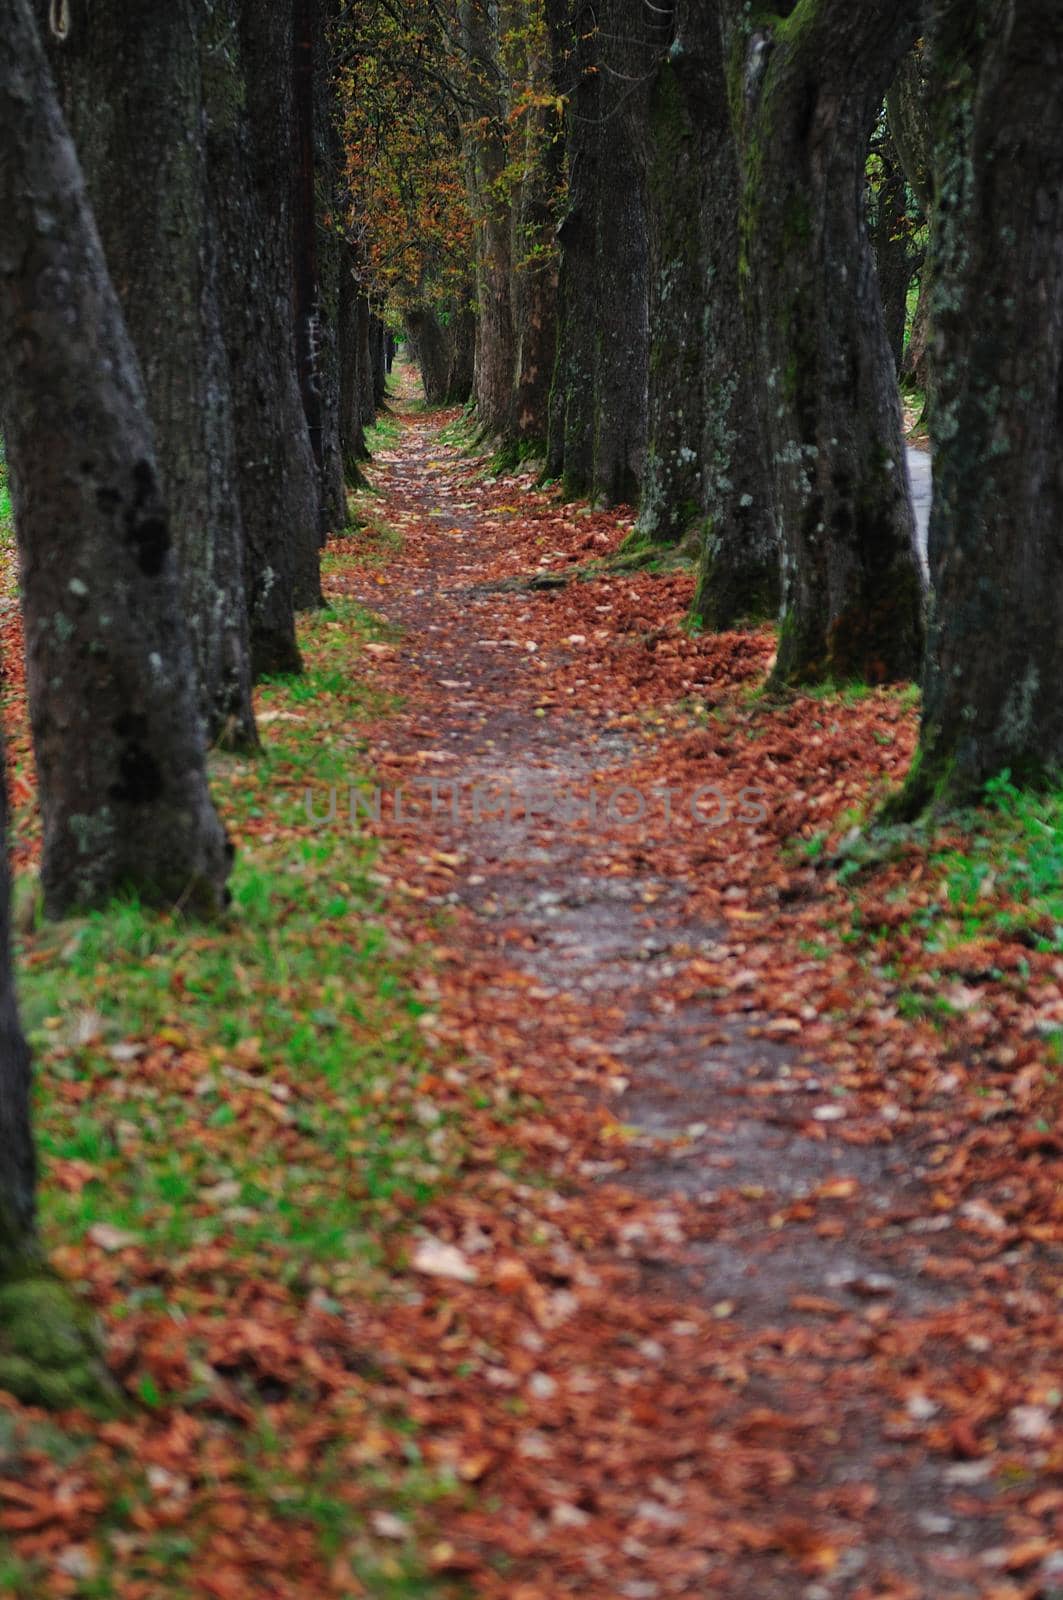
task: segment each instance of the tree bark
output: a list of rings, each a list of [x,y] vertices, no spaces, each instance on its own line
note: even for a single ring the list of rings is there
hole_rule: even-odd
[[[375,410],[373,398],[369,336],[369,306],[356,276],[354,250],[348,245],[348,256],[341,276],[338,334],[340,378],[339,424],[344,479],[348,488],[358,488],[364,481],[360,463],[369,457],[363,429],[372,421]]]
[[[406,314],[406,329],[412,355],[420,371],[426,404],[432,406],[442,405],[448,397],[451,352],[447,332],[434,308],[429,306],[409,308]]]
[[[469,93],[480,114],[465,135],[465,160],[475,217],[477,321],[474,366],[474,390],[478,422],[485,438],[506,439],[511,431],[515,349],[511,294],[512,256],[512,203],[499,189],[509,158],[499,50],[499,14],[494,0],[460,0],[459,17]]]
[[[592,55],[594,16],[587,5],[574,20],[566,0],[554,0],[551,8],[555,77],[559,89],[568,94],[566,152],[568,179],[566,204],[557,233],[560,251],[557,350],[548,412],[547,475],[560,480],[567,499],[590,494],[594,479],[594,394],[596,371],[596,271],[599,162],[598,124],[601,113],[601,86]]]
[[[695,68],[689,52],[711,48],[711,35],[698,40],[684,25],[684,5],[659,10],[657,35],[647,41],[657,63],[645,118],[636,118],[636,153],[642,169],[647,201],[649,349],[648,353],[647,446],[637,535],[661,545],[675,545],[701,522],[703,497],[704,366],[707,282],[702,237],[702,209],[712,201],[706,191],[704,161],[707,155],[684,91],[678,67],[682,60],[688,81]]]
[[[321,411],[322,537],[344,528],[348,519],[340,423],[342,375],[339,333],[342,280],[350,264],[350,245],[346,236],[345,217],[349,196],[345,172],[346,162],[341,131],[342,120],[333,50],[333,32],[340,0],[316,0],[313,102],[315,158],[315,181],[312,223],[317,232],[316,258],[318,271],[314,357]]]
[[[475,375],[476,318],[468,296],[462,294],[450,308],[447,330],[449,354],[447,384],[447,404],[466,405],[473,396]]]
[[[738,108],[742,185],[740,273],[756,333],[758,381],[775,481],[775,500],[782,533],[784,602],[774,682],[783,685],[830,679],[878,682],[911,677],[919,668],[922,634],[921,593],[896,380],[884,330],[865,212],[865,160],[872,123],[898,60],[915,33],[915,1],[872,0],[856,9],[846,0],[802,0],[788,17],[752,15],[744,4],[727,0],[731,104]]]
[[[476,333],[473,314],[465,308],[452,306],[446,309],[446,322],[433,306],[410,307],[406,313],[406,327],[410,353],[421,374],[426,403],[430,405],[463,404],[470,399],[473,389],[473,365]]]
[[[243,537],[232,402],[218,291],[221,245],[210,204],[202,63],[209,9],[201,0],[176,0],[162,7],[145,0],[96,0],[90,10],[78,9],[68,35],[53,42],[52,57],[70,132],[74,139],[107,258],[145,379],[166,503],[178,559],[184,608],[192,639],[201,710],[210,738],[235,747],[257,743],[250,696],[251,671],[244,583]],[[51,14],[51,7],[40,0],[40,15]]]
[[[569,179],[567,205],[558,233],[561,254],[557,351],[549,411],[547,473],[561,478],[565,493],[612,504],[636,500],[645,460],[647,417],[648,308],[646,221],[642,180],[633,149],[628,104],[630,70],[646,70],[645,58],[628,59],[635,39],[621,4],[599,20],[588,5],[573,18],[562,4],[550,7],[558,85],[571,84],[566,140]],[[621,50],[621,59],[605,59],[614,48]]]
[[[903,370],[908,292],[915,268],[910,236],[906,177],[888,127],[883,123],[877,131],[872,148],[878,164],[871,208],[871,232],[886,336],[897,374]]]
[[[549,98],[552,79],[552,55],[549,32],[541,0],[532,0],[524,26],[517,35],[524,42],[518,67],[522,81],[534,94],[533,102],[523,111],[522,175],[514,207],[513,265],[511,299],[514,342],[514,373],[509,445],[516,456],[543,455],[547,445],[549,399],[557,346],[558,253],[555,235],[557,201],[563,182],[563,119],[555,101]]]
[[[929,554],[933,595],[920,746],[902,804],[909,813],[978,799],[986,780],[1008,768],[1016,782],[1056,775],[1063,764],[1063,705],[1058,690],[1063,660],[1063,199],[1058,167],[1063,128],[1063,28],[1053,0],[1033,0],[1021,7],[1003,7],[990,0],[935,5],[931,38],[940,89],[934,108],[939,270],[934,304],[936,401],[934,417],[935,479]]]
[[[901,371],[905,383],[925,393],[927,415],[931,408],[933,384],[930,356],[931,342],[930,309],[932,294],[934,251],[934,191],[932,133],[930,119],[931,91],[927,75],[923,48],[922,43],[904,58],[886,97],[889,129],[908,182],[923,214],[930,222],[930,241],[919,270],[919,294],[911,332]]]
[[[624,123],[616,115],[597,130],[602,146],[599,172],[597,241],[597,361],[595,378],[593,499],[607,505],[637,503],[645,463],[649,343],[647,234],[642,183]],[[605,117],[615,110],[614,93],[606,97]]]
[[[41,877],[48,914],[105,903],[121,889],[134,889],[146,901],[215,913],[223,905],[231,852],[207,790],[202,726],[196,710],[192,655],[182,613],[173,538],[160,486],[143,382],[108,272],[72,142],[67,134],[26,0],[2,0],[7,49],[0,64],[0,195],[0,365],[4,369],[5,431],[13,475],[26,633],[27,680],[44,826]]]
[[[294,140],[292,8],[263,0],[214,0],[206,67],[211,182],[222,242],[220,287],[232,392],[245,542],[245,563],[253,669],[257,676],[300,671],[295,625],[295,605],[310,607],[320,602],[320,489],[296,367],[293,289],[292,180]]]

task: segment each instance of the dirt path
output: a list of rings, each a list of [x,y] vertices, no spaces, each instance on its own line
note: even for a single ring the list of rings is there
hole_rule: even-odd
[[[690,580],[643,576],[527,593],[504,587],[513,574],[564,568],[617,545],[618,520],[561,506],[522,480],[490,485],[440,437],[441,419],[413,414],[374,470],[382,516],[403,543],[388,559],[344,562],[333,582],[402,629],[397,643],[378,652],[380,682],[403,695],[403,709],[376,730],[371,755],[385,789],[382,872],[435,956],[431,1022],[455,1095],[481,1089],[503,1121],[509,1095],[526,1162],[500,1169],[488,1149],[434,1213],[407,1331],[410,1351],[433,1328],[431,1354],[411,1363],[426,1425],[475,1490],[468,1511],[449,1521],[437,1568],[464,1574],[475,1593],[524,1600],[556,1596],[731,1596],[762,1600],[1046,1595],[1062,1494],[1031,1502],[1062,1462],[1051,1454],[1058,1380],[1034,1333],[1054,1313],[1052,1278],[1039,1246],[947,1144],[950,1041],[897,1013],[886,981],[847,948],[813,862],[787,843],[811,814],[825,822],[904,766],[911,744],[911,716],[898,696],[880,692],[848,706],[808,702],[770,712],[750,699],[771,651],[762,634],[696,640],[681,629]]]

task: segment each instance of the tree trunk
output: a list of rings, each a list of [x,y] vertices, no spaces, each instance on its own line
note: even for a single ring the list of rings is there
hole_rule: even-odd
[[[133,889],[146,901],[215,912],[223,905],[231,852],[207,791],[202,726],[196,711],[192,656],[181,607],[177,563],[159,479],[141,375],[107,268],[74,149],[65,128],[26,0],[2,0],[7,47],[0,70],[0,214],[0,363],[4,370],[5,432],[13,474],[26,632],[27,680],[44,826],[41,877],[48,914],[105,903],[121,889]]]
[[[255,676],[300,671],[294,605],[312,606],[320,600],[320,490],[296,368],[293,295],[292,178],[294,143],[292,8],[261,0],[215,0],[206,71],[211,179],[222,242],[221,296],[234,406],[252,656]]]
[[[315,106],[316,98],[316,45],[319,22],[319,0],[293,0],[294,29],[292,105],[294,157],[292,168],[293,288],[296,361],[310,442],[319,478],[318,535],[324,530],[323,487],[324,456],[323,441],[323,405],[319,365],[319,276],[316,181],[317,154]]]
[[[374,313],[369,312],[369,360],[368,369],[370,374],[373,414],[383,406],[386,398],[388,365],[387,356],[387,329],[382,319]]]
[[[881,682],[913,676],[920,663],[922,599],[895,373],[886,340],[866,220],[865,161],[871,126],[898,59],[915,35],[915,3],[874,0],[854,9],[848,0],[803,0],[786,20],[772,14],[757,25],[744,4],[730,0],[731,103],[738,107],[742,186],[740,270],[756,333],[758,381],[775,481],[775,497],[783,541],[784,604],[774,681],[781,685],[830,679]]]
[[[934,250],[933,243],[925,256],[919,271],[919,291],[908,342],[901,368],[901,377],[908,386],[925,394],[928,402],[927,416],[930,410],[929,402],[933,385],[930,361],[932,336],[931,316],[934,288],[933,268]]]
[[[49,1270],[37,1236],[35,1202],[36,1164],[30,1120],[30,1055],[19,1020],[12,971],[10,940],[10,877],[7,856],[7,787],[0,776],[0,1087],[0,1387],[24,1403],[64,1410],[77,1406],[92,1409],[97,1415],[115,1408],[120,1398],[104,1365],[87,1309]],[[12,0],[1,0],[0,22],[9,41],[13,35],[8,20]],[[0,775],[4,771],[2,742],[0,738]],[[24,0],[13,0],[22,10]]]
[[[602,144],[599,175],[596,253],[598,310],[596,327],[597,349],[594,415],[594,460],[592,498],[606,505],[637,502],[645,461],[647,426],[647,382],[649,347],[646,218],[641,180],[623,121],[614,117],[597,131]],[[607,117],[616,93],[607,96]]]
[[[420,371],[426,404],[432,406],[440,405],[447,401],[451,355],[447,333],[434,308],[427,306],[407,310],[406,329],[412,355]]]
[[[930,220],[931,241],[919,269],[919,294],[912,327],[901,370],[905,383],[925,394],[927,416],[931,408],[933,383],[930,359],[931,333],[930,323],[933,277],[935,211],[930,107],[932,96],[925,65],[923,48],[921,44],[904,58],[887,95],[887,106],[889,130],[909,185],[924,216]]]
[[[717,0],[679,0],[671,9],[657,8],[658,36],[653,45],[658,64],[639,150],[644,164],[649,228],[649,439],[636,536],[663,547],[685,542],[701,559],[693,614],[712,629],[724,629],[777,614],[779,595],[779,556],[770,478],[750,372],[752,353],[743,313],[738,274],[738,166],[725,82]]]
[[[452,304],[447,329],[449,355],[446,394],[447,404],[466,405],[473,396],[475,374],[476,318],[467,297],[461,294],[456,304]]]
[[[365,481],[359,464],[369,456],[363,429],[372,418],[371,402],[367,403],[367,392],[370,386],[368,336],[368,304],[357,280],[353,250],[348,247],[348,258],[341,277],[338,334],[340,377],[339,427],[345,484],[350,488],[357,488]]]
[[[200,0],[175,0],[161,7],[144,0],[96,0],[90,12],[82,13],[52,54],[70,132],[75,142],[106,255],[144,375],[181,579],[183,604],[192,639],[201,710],[210,738],[236,747],[257,743],[250,696],[251,672],[244,587],[243,539],[232,404],[218,290],[221,247],[210,204],[202,63],[208,10]]]
[[[550,401],[546,472],[559,477],[568,496],[588,495],[607,504],[633,501],[638,494],[646,450],[648,330],[646,221],[641,179],[634,153],[627,105],[633,40],[619,5],[597,25],[589,6],[572,20],[561,4],[550,7],[558,85],[572,81],[567,122],[568,198],[558,235],[561,251],[557,355]],[[637,62],[645,76],[645,60],[639,55]]]
[[[673,24],[650,46],[661,59],[654,77],[646,116],[635,123],[643,137],[635,143],[647,196],[649,336],[647,418],[647,447],[637,534],[661,546],[677,544],[701,522],[703,497],[703,369],[706,344],[706,294],[712,289],[706,278],[702,236],[702,206],[712,203],[705,191],[704,149],[681,86],[677,64],[682,61],[688,73],[694,70],[688,51],[703,53],[712,40],[685,36],[679,6],[660,14]]]
[[[904,357],[908,291],[913,276],[914,264],[910,236],[906,177],[888,128],[882,124],[872,145],[878,168],[871,204],[871,232],[887,342],[893,357],[895,371],[900,375]]]
[[[1016,782],[1056,774],[1063,763],[1063,706],[1058,689],[1063,663],[1063,197],[1058,168],[1063,129],[1063,30],[1054,0],[1004,8],[987,0],[936,5],[932,41],[942,91],[935,100],[936,191],[940,197],[935,325],[935,483],[930,535],[930,565],[934,599],[925,677],[921,744],[902,806],[910,812],[977,799],[987,779],[1008,768]]]
[[[333,55],[333,28],[339,0],[317,0],[317,19],[315,28],[313,106],[315,151],[315,179],[313,223],[318,235],[316,254],[318,277],[315,326],[313,330],[315,370],[320,399],[323,538],[346,526],[348,518],[340,424],[342,381],[339,338],[342,280],[350,261],[350,246],[345,233],[344,217],[348,198],[345,170],[346,162],[341,132],[342,112],[339,102]]]
[[[548,413],[547,475],[561,480],[564,496],[574,499],[591,493],[594,476],[594,393],[596,370],[596,321],[598,309],[596,287],[597,213],[599,153],[600,79],[592,64],[589,40],[593,20],[588,11],[575,33],[567,21],[554,25],[555,55],[559,85],[567,88],[570,70],[575,82],[569,93],[566,137],[568,180],[566,204],[557,234],[560,250],[557,350]],[[564,0],[555,9],[564,11]]]
[[[549,94],[552,78],[552,57],[549,34],[540,0],[534,0],[519,36],[523,43],[519,72],[532,101],[523,112],[522,175],[514,209],[513,272],[511,290],[512,320],[515,348],[510,443],[518,455],[543,454],[547,444],[549,398],[557,345],[558,260],[555,209],[563,181],[562,115]]]
[[[694,615],[709,628],[719,631],[777,616],[781,589],[779,537],[775,518],[773,484],[752,372],[754,343],[747,323],[740,282],[738,225],[740,184],[737,151],[727,96],[718,0],[685,0],[678,6],[670,69],[685,123],[691,129],[699,193],[691,196],[700,225],[688,244],[700,263],[699,319],[690,332],[700,351],[700,390],[695,399],[695,413],[702,420],[697,445],[700,464],[699,501],[703,537]],[[689,440],[679,440],[676,449],[689,448]]]
[[[511,298],[512,251],[511,246],[512,215],[510,201],[498,191],[509,160],[499,55],[498,8],[493,0],[461,0],[459,11],[462,46],[465,55],[468,90],[480,113],[465,135],[465,159],[475,219],[477,317],[474,380],[477,415],[484,437],[504,439],[510,435],[515,365],[515,347]]]

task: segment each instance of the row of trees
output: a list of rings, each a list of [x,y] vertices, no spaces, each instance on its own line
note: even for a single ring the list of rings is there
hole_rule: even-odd
[[[41,882],[48,915],[99,905],[129,888],[144,901],[213,914],[225,904],[232,851],[208,791],[206,756],[210,746],[249,751],[258,744],[250,691],[258,676],[300,670],[295,613],[321,604],[320,551],[325,536],[346,523],[346,485],[357,478],[364,426],[384,393],[384,325],[372,315],[351,234],[337,57],[343,25],[338,0],[174,0],[163,7],[139,0],[0,0],[0,212],[0,391],[18,538],[28,693],[43,823]],[[63,1320],[62,1292],[45,1277],[35,1230],[28,1057],[18,1024],[8,953],[8,884],[5,864],[0,892],[0,1321],[18,1323],[7,1296],[21,1293]],[[74,1319],[53,1346],[89,1384],[92,1367]]]
[[[464,252],[416,251],[424,208],[415,184],[394,189],[408,261],[388,285],[406,317],[432,398],[473,398],[483,431],[512,455],[539,453],[568,494],[639,504],[636,539],[653,552],[686,545],[701,566],[695,612],[712,629],[779,616],[776,685],[924,677],[921,752],[899,808],[907,814],[971,799],[999,769],[1034,777],[1058,766],[1059,531],[1063,476],[1060,370],[1063,359],[1063,200],[1053,171],[1063,106],[1052,86],[1063,57],[1063,20],[1052,0],[863,0],[792,0],[769,7],[744,0],[464,0],[452,13],[428,0],[394,13],[378,0],[380,25],[401,40],[406,168],[429,104],[435,147],[462,176],[474,251],[475,359],[454,359],[467,331],[455,269]],[[925,596],[915,545],[896,373],[913,262],[910,215],[922,209],[932,222],[910,357],[932,395],[936,487],[930,541],[931,593]],[[366,93],[354,121],[371,115]]]

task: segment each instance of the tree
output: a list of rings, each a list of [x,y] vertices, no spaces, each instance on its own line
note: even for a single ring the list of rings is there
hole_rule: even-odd
[[[430,403],[465,403],[472,395],[476,333],[473,230],[463,154],[463,119],[475,109],[468,98],[465,62],[440,10],[426,1],[397,9],[386,0],[375,0],[340,30],[339,47],[347,158],[348,203],[346,221],[354,269],[344,310],[344,340],[353,343],[372,306],[388,305],[405,323]],[[361,455],[351,416],[349,455]],[[384,392],[378,381],[373,400],[381,404]]]
[[[701,561],[694,613],[712,628],[723,628],[777,614],[779,589],[779,557],[770,479],[751,372],[752,350],[742,306],[738,272],[739,174],[726,85],[717,0],[679,0],[656,8],[646,33],[652,84],[645,102],[633,95],[631,107],[646,106],[646,116],[634,119],[635,147],[643,169],[647,206],[649,266],[648,442],[636,539],[649,540],[651,550],[683,542]]]
[[[943,0],[933,8],[932,71],[940,89],[933,108],[938,216],[934,303],[936,404],[932,419],[936,473],[929,548],[933,597],[919,750],[900,809],[908,814],[976,799],[987,780],[1007,768],[1016,780],[1039,780],[1063,767],[1063,708],[1057,688],[1063,663],[1063,194],[1057,169],[1063,130],[1063,22],[1052,0],[1007,7],[994,0]]]
[[[918,208],[930,225],[931,239],[919,265],[919,295],[901,373],[906,382],[926,395],[929,407],[932,395],[932,377],[929,354],[930,336],[930,308],[933,272],[933,223],[934,209],[932,136],[930,124],[931,89],[927,77],[923,45],[921,41],[902,61],[886,98],[889,134]]]
[[[143,382],[108,272],[72,142],[66,130],[27,0],[3,0],[9,46],[0,69],[0,207],[6,221],[0,241],[0,368],[4,373],[5,430],[12,470],[26,633],[27,680],[44,826],[41,878],[48,913],[101,904],[122,888],[134,888],[146,901],[214,912],[224,903],[230,851],[207,789],[202,727],[196,711],[192,657],[182,612],[174,543],[160,484]]]
[[[550,394],[557,344],[558,254],[556,236],[557,211],[563,176],[563,107],[553,82],[553,49],[543,0],[523,0],[503,37],[503,61],[512,86],[512,104],[509,115],[511,145],[512,229],[511,315],[513,338],[513,385],[506,440],[513,455],[545,455]]]
[[[0,0],[0,23],[7,47],[0,62],[0,200],[6,224],[0,242],[0,371],[4,375],[5,429],[18,491],[16,515],[24,551],[24,593],[30,644],[30,686],[45,808],[46,887],[53,908],[88,883],[83,868],[55,875],[68,861],[67,840],[99,848],[107,866],[124,847],[114,830],[128,826],[135,838],[124,859],[143,867],[148,858],[145,822],[185,869],[183,886],[217,903],[227,867],[224,838],[207,796],[190,680],[191,656],[177,619],[177,583],[167,526],[159,501],[143,391],[28,0]],[[35,1163],[29,1115],[30,1062],[16,1007],[11,970],[6,788],[0,780],[0,1385],[24,1400],[60,1406],[114,1404],[115,1394],[98,1354],[86,1315],[46,1266],[35,1226]],[[63,802],[79,778],[95,779],[75,814]],[[60,741],[68,744],[70,774],[57,786],[55,760]],[[138,721],[145,714],[172,718],[157,738]],[[119,571],[117,582],[96,566],[101,556]],[[164,792],[151,803],[142,792],[158,783]]]
[[[464,143],[467,179],[475,226],[477,317],[474,386],[477,414],[484,437],[504,439],[510,430],[516,354],[512,298],[513,247],[511,199],[504,181],[508,160],[506,81],[502,72],[498,5],[491,0],[460,0],[458,11],[466,93],[475,110],[466,122]]]
[[[868,168],[870,223],[887,340],[898,376],[903,372],[907,318],[908,292],[915,272],[926,256],[915,247],[913,235],[919,219],[910,209],[906,176],[886,116],[879,116],[874,132]]]
[[[646,449],[648,340],[647,247],[643,184],[632,144],[629,100],[648,86],[640,36],[624,30],[627,19],[619,0],[597,17],[589,6],[571,7],[563,0],[551,0],[550,21],[555,54],[555,81],[567,94],[566,135],[567,192],[558,232],[561,251],[557,351],[550,403],[547,469],[571,496],[585,495],[608,504],[637,500]]]
[[[220,239],[219,290],[233,404],[237,473],[245,539],[245,580],[254,676],[301,670],[294,611],[320,604],[321,490],[296,368],[293,286],[294,39],[293,8],[262,0],[215,0],[204,62],[209,182]]]
[[[345,220],[350,198],[346,178],[346,154],[343,141],[343,110],[336,58],[336,34],[340,0],[298,0],[309,16],[313,39],[313,80],[311,89],[313,134],[313,181],[301,211],[300,228],[313,230],[317,237],[313,248],[316,276],[307,333],[309,357],[320,425],[320,464],[322,491],[322,538],[345,527],[348,520],[343,444],[340,425],[343,389],[358,386],[358,358],[363,346],[344,345],[340,338],[344,282],[354,264]],[[305,173],[300,175],[300,192],[305,184]]]
[[[207,35],[209,9],[199,0],[175,0],[161,7],[146,0],[96,0],[90,12],[78,10],[73,26],[53,41],[52,55],[68,126],[74,139],[107,258],[145,380],[197,673],[201,707],[210,739],[237,746],[257,743],[250,697],[251,674],[244,583],[243,532],[233,408],[218,282],[224,250],[210,202],[203,65],[214,42]],[[55,11],[41,0],[41,14]]]
[[[13,981],[10,944],[10,880],[7,853],[7,786],[0,776],[0,1387],[26,1402],[62,1409],[76,1405],[110,1409],[118,1396],[102,1362],[88,1314],[47,1267],[36,1226],[36,1163],[30,1117],[30,1054],[20,1025]],[[17,28],[30,19],[23,0],[2,0],[0,15],[9,41],[20,34],[10,26],[9,15],[15,8],[23,13]],[[2,105],[11,86],[0,70],[0,115],[7,124]]]
[[[913,42],[915,1],[873,0],[855,8],[846,0],[800,0],[783,16],[738,0],[724,0],[730,98],[740,145],[741,196],[739,273],[756,337],[759,398],[765,420],[783,548],[783,608],[775,681],[783,685],[831,678],[882,681],[913,676],[920,666],[922,602],[895,372],[885,334],[865,209],[865,164],[871,127],[899,59]]]

